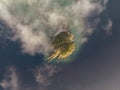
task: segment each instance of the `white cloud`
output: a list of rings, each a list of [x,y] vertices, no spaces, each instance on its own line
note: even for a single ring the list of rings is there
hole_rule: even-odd
[[[49,54],[53,50],[53,46],[51,46],[51,37],[64,30],[62,27],[64,26],[62,25],[66,25],[70,26],[71,33],[72,32],[75,36],[75,41],[78,44],[82,42],[82,39],[80,42],[81,34],[84,33],[89,33],[93,32],[94,27],[91,27],[91,24],[94,25],[92,24],[96,25],[96,22],[91,23],[90,21],[89,25],[90,26],[86,25],[86,19],[94,13],[94,14],[99,15],[106,7],[108,0],[74,0],[72,4],[65,6],[67,7],[62,7],[57,3],[53,1],[55,0],[35,0],[37,1],[31,0],[33,1],[25,0],[1,0],[0,3],[0,19],[4,20],[12,29],[11,33],[12,32],[14,32],[15,36],[11,39],[15,41],[18,40],[21,42],[22,51],[25,53],[32,54],[30,55],[39,54],[44,54],[45,56]],[[79,46],[81,45],[77,45],[75,46]]]
[[[48,40],[45,33],[41,31],[37,32],[34,33],[29,27],[19,26],[18,27],[20,30],[16,33],[18,33],[17,36],[19,36],[20,39],[22,43],[23,52],[30,53],[32,55],[34,55],[36,53],[41,53],[41,52],[45,53],[48,49],[48,47],[50,47],[48,43]]]

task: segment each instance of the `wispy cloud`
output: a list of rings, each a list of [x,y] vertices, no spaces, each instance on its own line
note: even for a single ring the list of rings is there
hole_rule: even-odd
[[[108,35],[111,35],[112,33],[111,29],[112,30],[113,23],[109,18],[106,24],[103,28]]]
[[[33,86],[34,85],[25,84],[27,83],[22,83],[23,81],[22,77],[21,80],[19,76],[18,78],[18,74],[17,71],[15,67],[11,67],[7,68],[9,70],[6,70],[5,74],[4,72],[4,78],[3,78],[1,82],[0,80],[0,87],[4,88],[2,89],[5,90],[31,90],[35,89],[40,90],[48,90],[47,87],[48,86],[52,84],[52,83],[51,79],[55,76],[54,75],[61,69],[57,67],[56,66],[47,64],[44,64],[40,66],[35,68],[33,71],[32,73],[31,71],[31,76],[32,74],[33,73],[35,81],[36,82],[32,82],[32,84],[38,83],[37,84]]]
[[[19,88],[18,83],[18,77],[16,73],[16,71],[14,67],[10,67],[6,73],[5,72],[4,79],[3,78],[2,82],[0,82],[0,86],[5,90],[18,90],[19,89],[18,86]]]
[[[51,78],[58,72],[60,68],[57,67],[53,65],[45,64],[43,66],[37,67],[37,68],[34,72],[35,81],[39,84],[39,85],[45,87],[43,86],[47,86],[51,84]]]

